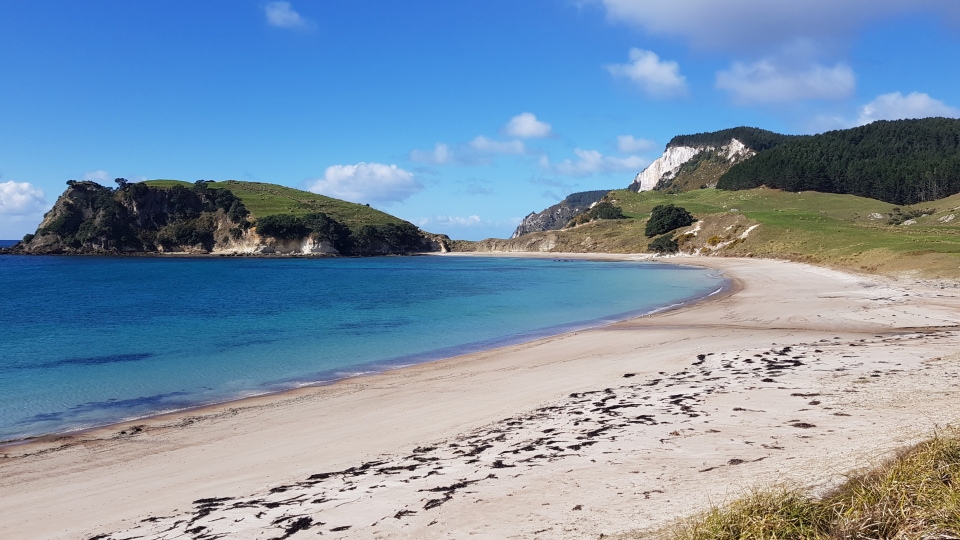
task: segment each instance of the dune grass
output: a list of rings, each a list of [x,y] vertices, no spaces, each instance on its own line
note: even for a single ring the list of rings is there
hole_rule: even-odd
[[[663,535],[671,540],[820,540],[865,539],[907,540],[960,538],[960,435],[954,432],[935,437],[904,452],[880,467],[851,477],[837,489],[820,498],[810,497],[799,490],[782,488],[755,492],[726,506],[715,508]]]

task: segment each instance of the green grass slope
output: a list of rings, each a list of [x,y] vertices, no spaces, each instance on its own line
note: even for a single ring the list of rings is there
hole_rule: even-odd
[[[877,200],[854,196],[814,192],[795,193],[763,188],[742,191],[700,190],[674,195],[654,192],[636,193],[624,190],[612,192],[610,196],[622,206],[625,214],[638,219],[645,219],[654,205],[671,203],[684,207],[700,218],[740,214],[752,224],[760,224],[746,240],[728,248],[724,254],[778,257],[853,268],[862,270],[895,272],[917,270],[925,274],[960,277],[960,195],[916,205],[899,207]],[[932,213],[915,219],[915,224],[895,225],[887,223],[897,207],[903,213],[914,211]]]
[[[686,247],[684,251],[708,249],[714,255],[767,257],[800,261],[866,272],[895,274],[912,271],[927,277],[960,278],[960,195],[916,205],[899,207],[882,201],[849,195],[812,192],[794,193],[765,188],[731,191],[703,189],[673,194],[657,191],[634,192],[627,190],[611,191],[606,198],[622,208],[628,219],[596,221],[570,229],[529,234],[513,240],[487,240],[462,249],[634,253],[645,251],[650,240],[644,236],[644,226],[654,206],[671,203],[686,209],[702,222],[697,236]],[[891,214],[896,215],[895,207],[903,213],[930,211],[930,215],[915,218],[914,224],[888,224]],[[679,230],[676,234],[692,230],[695,226]],[[748,230],[747,238],[739,239]]]
[[[208,185],[213,188],[224,188],[229,190],[241,200],[254,218],[277,214],[287,214],[299,217],[310,213],[321,212],[348,225],[352,230],[364,225],[402,224],[404,221],[384,212],[362,205],[275,184],[228,180],[219,182],[212,182]],[[144,183],[153,187],[168,188],[178,184],[188,188],[192,183],[175,180],[151,180]]]

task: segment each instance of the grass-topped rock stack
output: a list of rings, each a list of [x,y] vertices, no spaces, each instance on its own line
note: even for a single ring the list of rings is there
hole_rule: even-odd
[[[450,242],[445,236],[427,234],[410,223],[370,207],[273,184],[232,181],[191,183],[173,180],[158,180],[135,183],[118,178],[116,190],[88,181],[68,181],[68,188],[46,216],[35,234],[28,236],[11,251],[25,253],[145,253],[168,252],[298,253],[356,255],[378,255],[445,250]]]

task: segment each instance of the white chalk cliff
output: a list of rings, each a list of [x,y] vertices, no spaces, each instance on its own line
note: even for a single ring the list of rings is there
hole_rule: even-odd
[[[634,191],[640,191],[653,190],[661,181],[673,179],[683,165],[702,152],[718,150],[719,154],[732,164],[736,163],[753,156],[757,153],[746,146],[740,141],[734,138],[718,149],[713,146],[676,146],[668,147],[661,157],[657,158],[654,162],[635,177],[629,188]]]

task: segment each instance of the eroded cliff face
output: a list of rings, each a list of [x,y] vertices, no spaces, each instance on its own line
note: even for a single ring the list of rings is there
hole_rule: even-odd
[[[525,217],[513,234],[511,238],[518,238],[527,233],[562,229],[572,218],[585,211],[602,199],[610,190],[593,191],[573,193],[560,202],[538,213],[532,213]]]
[[[655,189],[666,189],[673,186],[682,190],[695,189],[701,187],[714,187],[720,176],[736,164],[755,155],[755,151],[747,147],[735,137],[725,144],[718,146],[669,146],[662,155],[634,178],[628,189],[639,192]]]

